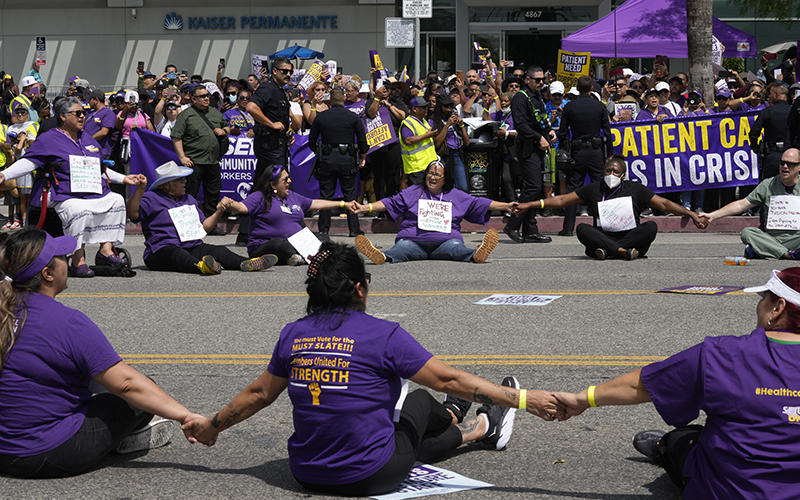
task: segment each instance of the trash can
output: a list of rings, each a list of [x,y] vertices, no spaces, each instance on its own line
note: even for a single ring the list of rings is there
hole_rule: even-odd
[[[468,193],[473,196],[485,197],[493,200],[499,198],[499,174],[495,158],[500,147],[499,142],[495,135],[500,125],[496,122],[485,122],[480,126],[473,129],[470,135],[470,144],[465,149],[465,165],[467,172]]]

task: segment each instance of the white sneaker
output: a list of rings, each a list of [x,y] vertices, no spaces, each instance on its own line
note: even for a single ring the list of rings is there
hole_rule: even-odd
[[[169,443],[172,436],[177,426],[177,422],[156,416],[147,426],[132,433],[127,436],[115,447],[113,451],[118,454],[127,454],[161,447]]]

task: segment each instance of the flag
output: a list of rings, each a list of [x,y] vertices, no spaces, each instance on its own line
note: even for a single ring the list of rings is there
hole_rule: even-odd
[[[157,167],[172,160],[181,165],[180,161],[177,154],[174,149],[173,142],[170,138],[144,129],[137,129],[131,130],[130,143],[130,170],[131,174],[144,174],[148,180],[148,186],[152,184],[157,178],[155,171]]]
[[[407,66],[404,66],[403,70],[399,73],[398,77],[397,77],[400,82],[408,82],[409,80],[408,72],[407,70]]]

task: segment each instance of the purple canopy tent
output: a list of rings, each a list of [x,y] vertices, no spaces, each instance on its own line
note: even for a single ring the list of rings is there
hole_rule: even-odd
[[[588,26],[562,39],[562,50],[574,52],[591,52],[592,58],[650,58],[659,55],[675,58],[688,58],[687,31],[687,11],[686,0],[669,0],[658,2],[650,0],[628,0],[614,11]],[[713,17],[713,34],[725,47],[724,57],[755,58],[757,54],[755,37],[733,27]]]

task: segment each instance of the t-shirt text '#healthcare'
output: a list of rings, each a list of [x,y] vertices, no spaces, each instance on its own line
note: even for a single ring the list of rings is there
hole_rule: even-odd
[[[295,339],[291,350],[296,356],[292,361],[290,380],[295,385],[307,385],[313,397],[312,405],[320,405],[320,393],[326,389],[346,389],[350,379],[350,363],[349,358],[355,346],[355,341],[347,337],[327,336],[320,336]],[[322,385],[319,383],[335,385]]]

